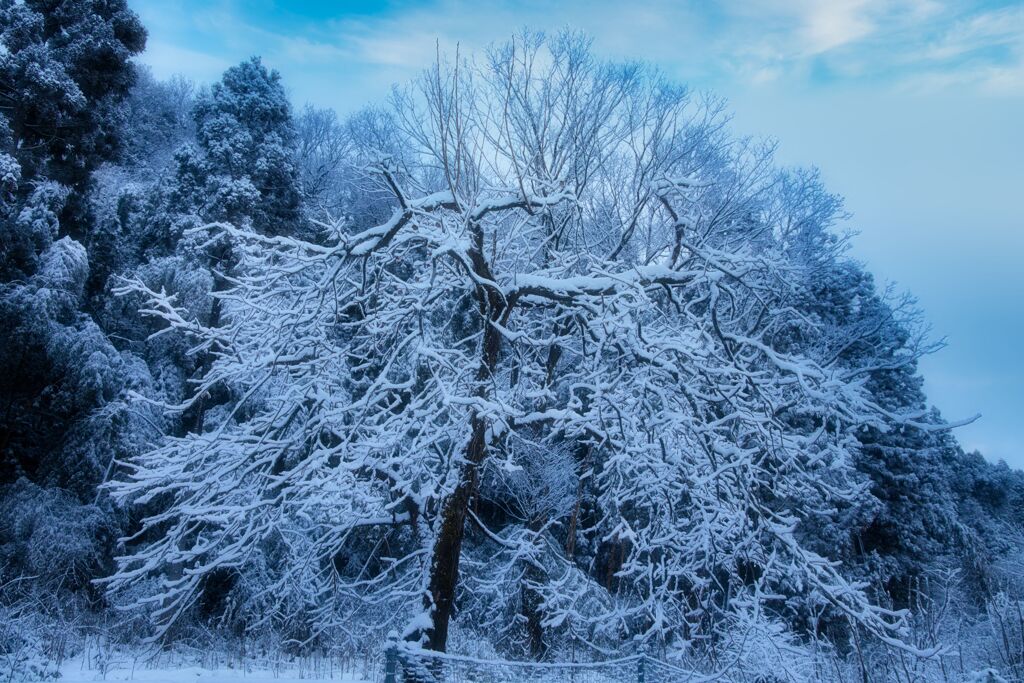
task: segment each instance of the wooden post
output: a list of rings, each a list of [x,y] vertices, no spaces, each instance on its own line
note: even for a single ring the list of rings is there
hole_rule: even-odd
[[[398,653],[397,634],[393,631],[388,634],[388,642],[385,651],[384,674],[384,683],[398,683],[397,673]]]

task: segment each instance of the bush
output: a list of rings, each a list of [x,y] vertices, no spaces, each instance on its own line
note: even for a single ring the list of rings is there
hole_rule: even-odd
[[[108,572],[112,544],[117,535],[117,527],[110,514],[94,504],[81,504],[75,496],[60,488],[43,488],[22,478],[13,484],[0,488],[0,578],[32,577],[35,585],[48,591],[76,590],[88,587],[91,580]]]

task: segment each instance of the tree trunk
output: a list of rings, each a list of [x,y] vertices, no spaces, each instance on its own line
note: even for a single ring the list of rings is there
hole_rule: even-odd
[[[429,648],[436,651],[445,651],[457,585],[461,550],[468,507],[477,486],[480,465],[486,456],[488,447],[487,439],[488,421],[479,415],[474,415],[470,421],[471,433],[456,489],[446,498],[442,506],[440,527],[433,549],[428,592],[423,601],[431,616],[431,626],[426,634]],[[485,397],[488,391],[487,387],[499,359],[502,337],[492,322],[505,322],[510,311],[502,294],[494,289],[481,286],[477,290],[481,319],[485,321],[482,338],[480,363],[476,376],[477,383],[476,396]],[[483,255],[483,238],[478,226],[473,226],[475,234],[475,246],[468,254],[474,270],[483,281],[493,281],[493,275]]]
[[[428,648],[438,651],[445,651],[450,618],[452,613],[457,585],[461,547],[464,535],[465,521],[469,503],[477,483],[477,468],[486,453],[485,435],[486,431],[486,421],[476,416],[472,421],[473,431],[466,455],[467,462],[462,467],[459,484],[454,492],[447,498],[443,507],[441,524],[433,551],[429,589],[429,602],[426,607],[431,610],[431,627],[428,636]]]

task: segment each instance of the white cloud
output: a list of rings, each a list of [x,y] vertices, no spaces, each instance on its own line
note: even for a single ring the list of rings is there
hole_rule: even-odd
[[[324,63],[338,64],[353,58],[352,51],[338,45],[301,36],[284,36],[273,34],[267,34],[272,38],[270,45],[278,58],[301,64]]]
[[[452,46],[446,38],[440,46],[441,37],[427,32],[417,32],[398,36],[378,34],[363,36],[352,36],[351,41],[357,49],[358,58],[370,64],[404,68],[412,70],[420,69],[433,61],[439,46],[442,51],[449,51]]]
[[[803,14],[803,25],[801,31],[808,54],[819,54],[859,40],[874,32],[876,26],[870,16],[873,3],[868,0],[832,0],[827,2],[809,2]]]

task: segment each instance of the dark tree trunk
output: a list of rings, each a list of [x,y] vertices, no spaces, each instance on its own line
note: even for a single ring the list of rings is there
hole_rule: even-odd
[[[198,399],[182,416],[181,425],[182,435],[189,433],[203,433],[205,426],[205,416],[209,409],[227,400],[226,392],[216,392],[222,395],[211,395],[211,391],[206,391]],[[219,271],[231,273],[236,265],[230,251],[230,246],[221,244],[213,248],[208,256],[210,260],[209,266],[214,280],[211,292],[215,295],[228,290],[229,282]],[[213,365],[214,355],[209,349],[201,353],[194,378],[201,380],[208,374]],[[213,297],[207,327],[216,328],[221,325],[222,305],[221,298]]]
[[[455,593],[457,588],[460,556],[468,506],[476,485],[478,465],[486,454],[486,445],[485,441],[486,423],[482,418],[474,418],[472,437],[466,453],[467,463],[463,466],[458,487],[446,501],[442,511],[442,521],[433,551],[429,594],[432,624],[428,637],[428,648],[439,651],[445,651],[449,624],[453,609]]]
[[[471,434],[456,489],[447,497],[442,505],[440,527],[433,549],[428,594],[424,599],[425,605],[431,616],[431,626],[427,633],[427,646],[432,650],[445,651],[458,580],[460,557],[468,507],[477,487],[479,468],[487,454],[488,420],[475,414],[470,421]],[[501,292],[491,288],[481,286],[476,290],[483,326],[480,363],[476,376],[477,383],[476,396],[486,397],[488,383],[496,367],[500,355],[502,336],[492,322],[506,322],[511,311]],[[494,278],[483,253],[483,238],[479,226],[474,226],[475,247],[468,254],[475,274],[484,282],[493,282]]]

